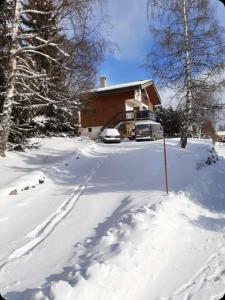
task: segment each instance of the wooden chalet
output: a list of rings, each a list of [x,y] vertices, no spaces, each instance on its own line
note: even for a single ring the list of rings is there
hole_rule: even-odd
[[[105,77],[100,77],[100,88],[94,89],[88,92],[86,96],[86,104],[80,113],[81,121],[81,134],[88,136],[91,138],[96,138],[104,128],[117,128],[124,136],[128,135],[136,120],[140,120],[147,119],[155,121],[154,107],[161,104],[161,100],[153,80],[143,80],[122,84],[107,86],[107,81]]]

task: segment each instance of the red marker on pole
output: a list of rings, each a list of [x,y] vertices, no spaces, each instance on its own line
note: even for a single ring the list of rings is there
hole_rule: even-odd
[[[167,166],[167,162],[166,147],[165,138],[163,138],[164,148],[164,160],[165,174],[166,191],[167,195],[168,193],[168,181]]]

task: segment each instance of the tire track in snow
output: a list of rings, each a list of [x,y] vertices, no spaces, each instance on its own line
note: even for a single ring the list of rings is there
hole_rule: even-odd
[[[90,180],[92,179],[96,172],[102,165],[107,157],[107,156],[99,159],[95,166],[89,174],[85,176],[84,181],[80,185],[75,188],[73,194],[58,207],[55,212],[50,215],[45,221],[40,224],[26,236],[24,244],[11,252],[6,258],[0,261],[0,267],[1,271],[5,266],[14,261],[28,254],[49,236],[54,230],[65,218],[73,209],[81,196],[85,190]]]

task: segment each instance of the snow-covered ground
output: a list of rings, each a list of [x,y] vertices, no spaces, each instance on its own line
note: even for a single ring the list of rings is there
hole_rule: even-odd
[[[177,139],[167,140],[169,184],[169,196],[164,192],[165,188],[162,141],[148,142],[124,142],[120,144],[103,145],[81,138],[53,138],[38,141],[42,144],[39,149],[22,153],[8,152],[6,158],[0,160],[0,291],[8,300],[177,300],[219,300],[225,292],[225,146],[217,144],[216,149],[220,160],[209,165],[204,164],[208,156],[216,158],[215,153],[209,152],[212,146],[209,141],[189,140],[187,150],[180,149]]]

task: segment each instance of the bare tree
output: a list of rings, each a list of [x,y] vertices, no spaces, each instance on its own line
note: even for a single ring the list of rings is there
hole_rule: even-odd
[[[181,132],[181,147],[185,149],[187,142],[188,130],[193,124],[193,112],[196,108],[201,109],[210,108],[211,102],[205,108],[206,99],[202,102],[201,92],[207,90],[207,95],[215,94],[224,84],[224,78],[222,77],[225,65],[224,30],[218,23],[215,17],[215,13],[208,0],[175,0],[171,1],[159,0],[148,0],[148,13],[152,12],[151,24],[150,29],[154,37],[154,45],[152,50],[147,56],[146,65],[154,77],[158,79],[162,86],[167,86],[176,90],[176,96],[180,98],[179,106],[184,112],[184,117]],[[196,88],[199,92],[194,92]]]

